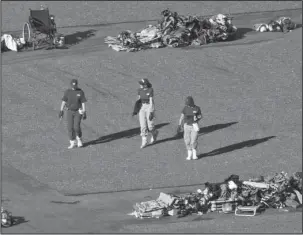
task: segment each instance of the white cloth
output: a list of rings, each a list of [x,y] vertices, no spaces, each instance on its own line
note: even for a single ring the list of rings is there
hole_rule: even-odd
[[[5,34],[1,36],[1,48],[2,50],[2,45],[3,45],[7,48],[12,51],[16,51],[17,53],[18,49],[18,45],[16,41],[12,36],[13,35]]]

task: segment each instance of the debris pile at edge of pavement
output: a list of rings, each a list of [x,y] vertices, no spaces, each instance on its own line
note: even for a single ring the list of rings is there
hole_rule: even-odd
[[[197,192],[181,195],[168,194],[161,192],[158,199],[137,203],[133,206],[134,210],[130,215],[140,218],[159,218],[165,216],[177,216],[178,218],[193,214],[197,214],[202,215],[211,212],[217,211],[225,213],[233,213],[237,208],[244,207],[254,207],[259,211],[263,211],[269,208],[281,209],[287,207],[298,208],[302,203],[302,172],[296,172],[289,177],[284,171],[271,176],[265,177],[261,176],[244,181],[240,180],[238,175],[231,175],[221,183],[213,183],[205,182],[205,190],[198,189]]]
[[[172,12],[168,9],[161,12],[162,18],[156,25],[149,25],[140,31],[138,32],[134,32],[127,30],[123,31],[116,37],[109,36],[105,38],[105,43],[115,51],[122,51],[133,52],[151,48],[159,48],[168,46],[171,47],[180,47],[192,45],[203,45],[220,41],[225,41],[232,38],[236,35],[237,29],[232,23],[232,18],[221,14],[215,15],[209,18],[205,18],[200,16],[184,16],[180,15],[176,12]]]
[[[290,32],[296,28],[297,28],[296,22],[295,24],[290,17],[288,17],[282,16],[284,17],[280,17],[274,20],[271,20],[267,23],[258,23],[253,25],[254,30],[258,32],[283,32],[285,33]]]
[[[25,43],[25,42],[23,38],[18,38],[11,36],[13,35],[7,34],[3,34],[1,37],[1,52],[8,51],[8,50],[17,52],[18,51],[22,48]]]
[[[13,222],[12,213],[7,210],[5,210],[2,206],[1,208],[1,219],[2,217],[1,223],[1,227],[9,227],[13,225]]]

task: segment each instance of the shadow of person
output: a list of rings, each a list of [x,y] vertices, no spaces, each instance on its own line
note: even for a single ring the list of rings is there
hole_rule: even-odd
[[[134,128],[132,129],[131,129],[119,132],[101,137],[95,140],[90,141],[83,144],[83,147],[86,147],[90,145],[94,145],[98,144],[105,143],[116,140],[124,138],[130,138],[135,136],[140,135],[140,128]],[[156,129],[159,129],[163,127],[164,126],[169,125],[169,123],[163,123],[155,125]]]
[[[202,135],[204,135],[214,131],[229,127],[230,126],[235,124],[239,122],[230,122],[232,123],[217,124],[205,127],[200,128],[199,132],[199,136]],[[163,143],[170,141],[178,140],[183,138],[183,133],[179,133],[172,137],[159,140],[153,144],[149,145],[151,146],[152,145]]]
[[[215,131],[226,128],[233,125],[239,123],[237,122],[229,122],[231,123],[217,124],[205,127],[200,128],[199,132],[199,136],[202,135],[204,135],[212,132]]]
[[[206,157],[218,155],[229,152],[233,151],[247,147],[252,147],[256,145],[267,141],[271,139],[277,137],[275,136],[274,136],[265,137],[265,138],[249,140],[234,144],[224,147],[216,149],[212,151],[207,153],[201,154],[197,157],[200,159]]]

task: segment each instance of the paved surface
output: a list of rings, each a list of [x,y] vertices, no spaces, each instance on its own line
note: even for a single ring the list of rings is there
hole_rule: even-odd
[[[302,74],[302,28],[288,34],[272,33],[257,34],[249,30],[253,23],[281,15],[288,15],[298,22],[302,22],[301,10],[239,15],[235,19],[235,24],[243,34],[242,38],[232,42],[209,45],[198,48],[172,49],[168,48],[134,53],[118,53],[111,50],[103,43],[103,38],[108,35],[115,36],[123,29],[138,29],[144,27],[146,22],[99,27],[77,28],[77,35],[85,36],[85,31],[95,30],[95,35],[66,50],[28,52],[24,53],[4,53],[2,59],[2,89],[3,178],[2,195],[14,215],[23,216],[30,221],[2,231],[7,233],[28,232],[48,233],[65,232],[200,232],[202,227],[204,232],[295,232],[302,231],[301,212],[287,213],[268,213],[252,219],[210,214],[202,218],[187,218],[182,222],[173,218],[168,221],[138,221],[126,216],[134,202],[143,201],[145,196],[156,198],[160,191],[175,190],[166,188],[220,181],[231,174],[239,174],[243,179],[256,174],[266,175],[284,170],[289,173],[302,170],[302,132],[301,80]],[[77,77],[89,100],[88,118],[83,124],[85,142],[89,145],[82,149],[69,151],[65,123],[59,123],[57,118],[60,99],[71,78]],[[130,118],[139,78],[147,77],[152,81],[156,94],[157,120],[160,132],[158,143],[143,150],[139,150],[140,140],[137,118]],[[204,115],[199,143],[200,161],[186,162],[183,139],[173,139],[184,99],[188,94],[192,94]],[[75,39],[75,29],[67,28],[61,30],[70,37],[71,44]],[[144,189],[155,190],[99,194],[92,193]],[[73,195],[65,198],[62,194]]]
[[[158,19],[160,14],[163,9],[168,8],[181,14],[195,14],[202,15],[224,13],[222,14],[275,10],[301,8],[303,3],[299,1],[240,1],[203,2],[195,1],[178,2],[166,1],[150,1],[146,2],[136,1],[129,2],[121,1],[114,1],[92,2],[81,1],[76,4],[67,1],[63,2],[53,1],[42,2],[36,1],[5,1],[1,3],[3,11],[2,18],[2,31],[14,31],[18,29],[22,30],[23,22],[28,21],[29,12],[29,8],[34,9],[40,9],[41,5],[46,6],[50,9],[50,13],[55,15],[56,19],[56,23],[58,27],[67,26],[87,25],[100,24],[115,23],[151,20]]]

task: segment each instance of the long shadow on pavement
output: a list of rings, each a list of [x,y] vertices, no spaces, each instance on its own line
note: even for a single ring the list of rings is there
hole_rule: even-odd
[[[225,128],[226,128],[237,123],[238,122],[230,122],[232,123],[217,124],[201,128],[200,127],[199,135],[204,135],[211,132]],[[183,133],[179,133],[181,134],[176,134],[175,136],[168,138],[159,140],[155,143],[149,146],[155,145],[161,143],[165,143],[163,142],[178,140],[183,138]]]
[[[140,128],[134,128],[132,129],[131,129],[119,132],[101,137],[95,140],[87,142],[83,144],[83,147],[86,147],[90,145],[94,145],[98,144],[105,143],[116,140],[124,138],[130,138],[136,136],[140,134]],[[162,124],[157,124],[156,127],[158,129],[169,124],[170,123],[160,123]]]
[[[204,153],[199,155],[198,158],[199,159],[206,157],[218,155],[229,152],[247,147],[252,147],[256,145],[267,141],[271,139],[277,137],[275,136],[274,136],[265,137],[265,138],[249,140],[234,144],[224,147],[216,149],[208,153]]]
[[[25,220],[25,218],[21,216],[13,216],[12,218],[13,222],[13,225],[11,226],[16,226],[20,224],[29,222],[29,220]]]
[[[91,30],[84,31],[82,32],[78,32],[68,35],[65,36],[65,45],[73,45],[77,44],[82,41],[91,37],[95,35],[96,30],[91,29]]]
[[[251,28],[238,28],[236,33],[234,37],[231,39],[227,41],[233,41],[245,38],[246,34],[255,31]]]

